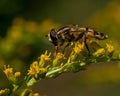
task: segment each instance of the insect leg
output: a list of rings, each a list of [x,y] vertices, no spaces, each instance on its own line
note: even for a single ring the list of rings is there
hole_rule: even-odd
[[[84,44],[85,42],[85,47],[86,47],[88,51],[88,55],[90,56],[90,50],[87,44],[87,38],[85,36],[85,39]]]
[[[55,52],[57,53],[58,52],[58,48],[60,47],[56,46],[55,47]]]
[[[72,45],[74,44],[72,42],[68,42],[65,46],[63,50],[63,54],[65,52],[66,48],[71,46]]]
[[[64,41],[60,41],[62,42],[59,42],[55,45],[54,50],[55,48],[55,53],[56,55],[59,51],[59,49],[64,43]]]

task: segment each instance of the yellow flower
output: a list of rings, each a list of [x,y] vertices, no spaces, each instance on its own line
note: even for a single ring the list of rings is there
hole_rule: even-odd
[[[63,61],[63,59],[66,59],[64,55],[65,54],[63,54],[60,52],[58,52],[55,57],[53,61],[53,66],[57,66],[61,64]]]
[[[65,59],[64,54],[63,54],[60,52],[57,53],[55,58],[58,59]]]
[[[109,43],[106,43],[106,47],[109,53],[113,53],[114,51],[115,50],[113,45]]]
[[[6,91],[4,90],[0,90],[0,95],[4,93]]]
[[[0,90],[0,96],[8,96],[9,92],[9,89],[3,89],[5,90]]]
[[[14,74],[13,69],[14,68],[12,68],[8,65],[9,66],[4,65],[4,71],[3,71],[7,77],[9,81],[11,81],[13,83],[17,83],[21,73],[19,72],[15,72]]]
[[[38,77],[39,71],[40,70],[39,67],[38,62],[37,61],[33,62],[30,66],[30,70],[28,70],[28,75],[34,76],[36,79]]]
[[[9,64],[8,66],[4,65],[4,71],[3,72],[7,75],[5,76],[13,75],[13,68],[10,68]]]
[[[14,74],[15,78],[19,78],[21,74],[20,72],[15,72]]]
[[[73,51],[76,53],[74,54],[79,54],[84,48],[84,42],[80,43],[81,42],[77,42],[75,45],[75,48],[74,46]]]
[[[46,50],[44,55],[43,53],[40,57],[41,60],[49,61],[50,59],[50,57],[51,53],[48,54],[48,52]]]
[[[92,54],[97,57],[101,56],[105,54],[105,49],[103,48],[98,49],[95,53]]]
[[[78,56],[80,53],[81,51],[82,53],[82,49],[83,51],[85,44],[84,46],[84,42],[77,42],[76,41],[75,46],[72,51],[68,59],[68,62],[75,61]]]
[[[28,75],[30,75],[36,78],[38,78],[38,75],[46,72],[46,69],[44,68],[40,68],[37,61],[33,62],[30,66],[30,70],[28,70]]]
[[[48,61],[52,58],[50,58],[51,53],[48,54],[48,52],[46,50],[45,53],[40,56],[39,66],[42,67],[44,67],[46,61]]]

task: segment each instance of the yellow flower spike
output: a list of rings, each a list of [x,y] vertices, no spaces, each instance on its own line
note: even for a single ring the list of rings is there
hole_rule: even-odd
[[[109,43],[106,43],[106,47],[109,54],[110,52],[110,54],[113,53],[115,49],[113,45]]]
[[[98,49],[94,54],[93,52],[93,56],[99,57],[100,56],[104,55],[105,53],[105,49],[103,48]]]
[[[15,78],[19,78],[21,74],[21,72],[15,72],[14,74]]]
[[[75,54],[79,54],[84,48],[84,42],[80,43],[81,42],[77,42],[75,45],[75,48],[74,46],[73,50]]]
[[[13,68],[10,68],[9,64],[8,66],[4,65],[4,71],[3,72],[7,75],[5,76],[13,75]]]
[[[52,58],[50,58],[51,53],[48,54],[48,51],[44,51],[46,52],[40,56],[40,60],[39,65],[40,67],[44,67],[46,61],[48,61]]]

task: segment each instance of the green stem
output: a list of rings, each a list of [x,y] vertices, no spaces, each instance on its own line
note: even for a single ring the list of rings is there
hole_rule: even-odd
[[[49,70],[46,74],[46,77],[49,78],[54,77],[62,73],[62,68],[57,68],[57,69],[50,71]]]

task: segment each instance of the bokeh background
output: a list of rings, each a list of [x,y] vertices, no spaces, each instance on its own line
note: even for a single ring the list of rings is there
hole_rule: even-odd
[[[114,54],[118,54],[120,49],[120,1],[118,0],[0,0],[0,88],[4,88],[6,87],[11,88],[11,84],[10,84],[5,76],[2,71],[4,64],[8,64],[13,67],[15,71],[20,71],[25,74],[29,66],[33,61],[37,60],[40,54],[44,53],[45,49],[50,51],[53,50],[53,46],[48,40],[45,36],[51,28],[55,28],[62,25],[73,24],[79,24],[79,25],[93,28],[98,31],[103,32],[109,35],[109,40],[111,40],[116,48],[115,51],[117,52]],[[57,78],[53,79],[42,80],[36,84],[32,87],[34,91],[39,93],[44,96],[120,96],[120,62],[112,62],[110,63],[104,63],[94,64],[90,66],[84,71],[76,73],[71,73],[63,74]],[[101,41],[104,42],[106,41]]]

